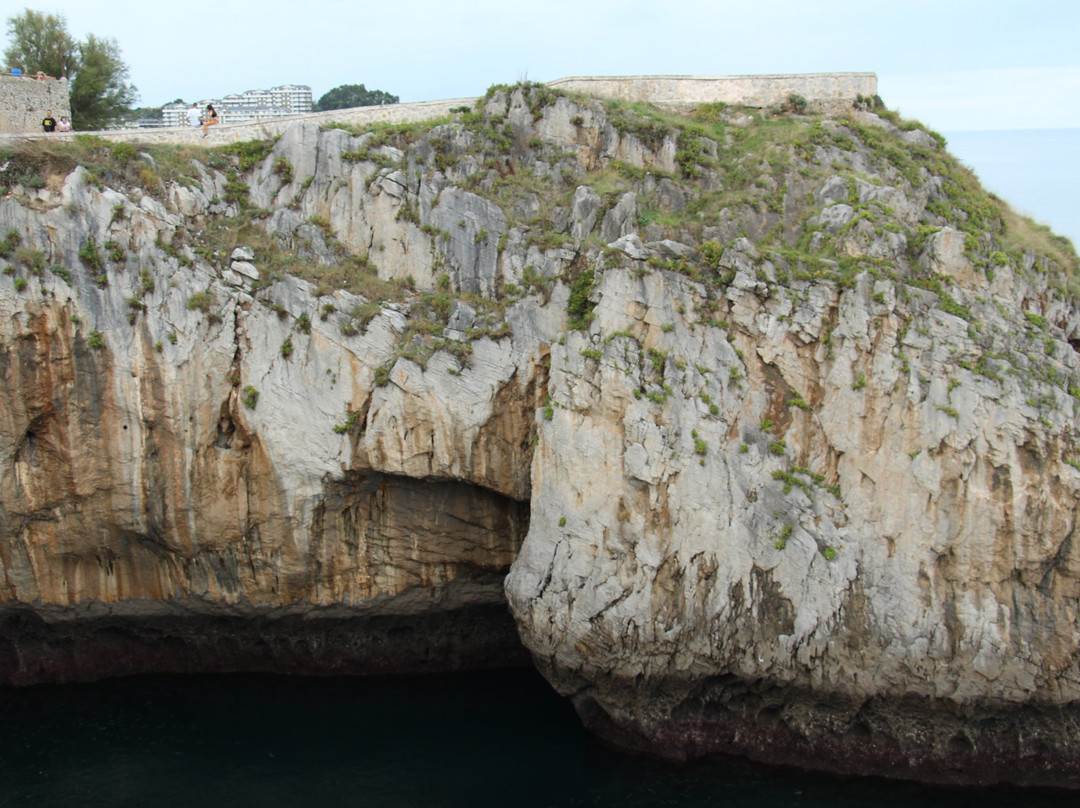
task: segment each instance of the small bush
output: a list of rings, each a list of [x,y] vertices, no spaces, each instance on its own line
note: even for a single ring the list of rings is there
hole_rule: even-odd
[[[206,291],[194,293],[190,296],[186,305],[189,310],[200,310],[205,314],[209,313],[213,304],[213,297],[211,293]]]
[[[44,254],[40,251],[29,248],[18,248],[15,254],[15,261],[23,266],[30,272],[35,275],[40,275],[44,269]]]
[[[280,353],[283,358],[289,358],[294,350],[291,338],[286,338],[280,348]]]
[[[293,181],[294,175],[292,164],[285,157],[278,157],[274,166],[274,173],[279,176],[284,184],[289,184]]]
[[[92,348],[97,349],[101,349],[105,347],[105,342],[102,333],[96,330],[89,333],[87,340],[87,344]]]
[[[17,247],[21,240],[19,233],[13,229],[8,231],[4,238],[0,243],[0,258],[8,258]]]
[[[341,424],[334,425],[333,430],[336,434],[345,434],[349,432],[359,423],[360,413],[358,410],[350,413],[345,422]]]
[[[588,300],[593,288],[594,278],[594,273],[592,269],[587,269],[579,274],[577,278],[572,282],[567,307],[567,312],[569,320],[568,327],[572,330],[582,330],[588,327],[593,318],[594,303]]]
[[[108,256],[110,260],[117,264],[122,264],[126,262],[126,255],[121,245],[117,242],[113,240],[105,241],[104,247],[108,252]]]
[[[250,385],[243,387],[241,402],[248,408],[251,409],[255,408],[259,397],[259,393],[257,389]]]
[[[78,253],[79,257],[88,268],[100,272],[103,265],[103,260],[99,249],[95,239],[91,236]]]

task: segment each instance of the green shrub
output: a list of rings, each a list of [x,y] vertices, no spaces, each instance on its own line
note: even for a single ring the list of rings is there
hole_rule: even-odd
[[[283,358],[289,358],[293,351],[293,344],[291,338],[286,338],[280,348],[280,353]]]
[[[15,261],[23,266],[30,272],[35,275],[40,275],[44,269],[44,254],[40,251],[29,248],[18,248],[15,254]]]
[[[19,233],[13,229],[8,231],[4,239],[0,243],[0,258],[8,258],[17,247],[21,240]]]
[[[103,266],[103,260],[99,249],[95,239],[91,235],[78,253],[79,257],[88,268],[100,272]]]
[[[250,190],[248,184],[236,176],[230,176],[226,181],[224,185],[224,198],[225,202],[245,207],[247,203]]]
[[[338,434],[345,434],[349,432],[359,423],[360,413],[358,410],[350,413],[345,422],[341,424],[334,424],[333,431]]]
[[[274,166],[274,173],[280,177],[283,184],[290,184],[293,180],[294,174],[292,165],[285,157],[278,157]]]
[[[108,256],[110,260],[117,264],[122,264],[126,262],[126,255],[121,245],[113,240],[105,241],[104,247],[108,252]]]
[[[96,330],[89,333],[87,340],[88,346],[95,349],[101,349],[105,347],[105,342],[102,333]]]
[[[271,153],[273,146],[273,140],[253,140],[226,145],[221,148],[221,152],[238,158],[238,166],[241,172],[245,172],[252,168],[266,158]]]
[[[250,385],[243,387],[241,402],[248,408],[251,409],[255,408],[259,397],[259,393],[257,389]]]
[[[588,299],[593,289],[594,277],[594,272],[591,268],[581,272],[572,282],[567,307],[567,312],[569,321],[568,325],[571,330],[584,330],[593,320],[595,304]]]
[[[190,296],[186,305],[189,310],[201,310],[204,314],[209,313],[214,302],[212,294],[207,291],[194,293]]]

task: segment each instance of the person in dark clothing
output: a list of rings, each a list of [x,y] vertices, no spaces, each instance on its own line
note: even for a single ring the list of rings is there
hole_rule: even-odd
[[[53,116],[51,109],[42,121],[41,125],[42,125],[43,132],[54,132],[56,129],[57,123]]]
[[[208,136],[209,127],[218,123],[218,115],[212,104],[208,104],[202,121],[204,130],[204,138]]]

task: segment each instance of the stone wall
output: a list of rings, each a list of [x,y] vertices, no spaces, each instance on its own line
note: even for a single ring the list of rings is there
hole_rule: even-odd
[[[457,99],[343,109],[230,125],[226,117],[222,123],[211,128],[208,143],[239,142],[280,136],[292,125],[300,120],[322,124],[341,123],[362,127],[377,123],[399,124],[427,120],[448,114],[451,109],[462,106],[472,107],[476,98]],[[201,127],[184,126],[155,129],[142,129],[122,130],[98,133],[110,140],[146,143],[202,143],[203,131]]]
[[[848,108],[857,95],[872,96],[877,93],[877,78],[875,73],[818,73],[811,74],[710,77],[668,76],[568,77],[547,83],[556,89],[627,101],[641,101],[676,107],[708,102],[721,102],[759,107],[767,107],[784,102],[792,94],[802,95],[817,109]],[[455,107],[472,106],[477,98],[454,99],[367,107],[320,112],[249,123],[230,125],[227,119],[212,129],[208,142],[214,144],[278,137],[296,120],[364,126],[379,122],[404,123],[426,120],[448,114]],[[159,129],[115,130],[100,134],[110,140],[146,143],[199,143],[202,139],[202,127],[171,127]],[[41,113],[22,131],[38,133]],[[61,115],[60,104],[53,107],[57,116]],[[0,134],[18,130],[0,129]]]
[[[848,107],[857,95],[872,96],[877,93],[877,78],[875,73],[813,73],[808,74],[728,76],[716,77],[675,76],[569,77],[548,82],[553,88],[627,101],[641,101],[664,105],[683,105],[710,102],[720,102],[758,107],[767,107],[782,103],[792,94],[800,95],[813,104],[830,107],[840,104]]]
[[[41,133],[41,121],[50,109],[57,120],[62,116],[71,117],[67,78],[40,80],[25,76],[0,75],[0,134]]]

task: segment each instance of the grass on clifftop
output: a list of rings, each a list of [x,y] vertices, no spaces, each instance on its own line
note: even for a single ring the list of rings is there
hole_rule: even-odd
[[[790,277],[846,282],[863,270],[902,278],[918,274],[917,262],[929,237],[946,225],[964,233],[966,255],[988,278],[1002,263],[1058,274],[1057,285],[1074,297],[1080,294],[1077,255],[1070,242],[1011,210],[1006,203],[983,190],[974,174],[945,151],[944,138],[887,110],[873,99],[861,99],[857,106],[874,109],[878,120],[854,108],[844,115],[815,115],[795,96],[779,108],[760,110],[705,103],[682,115],[643,103],[625,103],[565,94],[537,84],[492,87],[473,109],[416,124],[332,125],[366,137],[354,160],[385,160],[376,150],[389,144],[407,153],[401,169],[410,164],[410,147],[429,136],[436,155],[432,166],[416,165],[415,171],[442,170],[450,181],[497,203],[530,244],[545,250],[560,247],[579,249],[558,226],[578,185],[590,185],[603,200],[597,222],[628,191],[638,192],[637,228],[643,236],[670,238],[696,247],[698,252],[678,260],[652,260],[652,265],[703,279],[717,276],[716,254],[738,237],[747,237]],[[373,271],[365,256],[350,256],[334,245],[339,261],[323,265],[267,237],[257,222],[260,212],[247,210],[246,173],[269,157],[272,139],[212,147],[117,144],[86,134],[66,143],[30,139],[0,152],[0,189],[58,187],[75,166],[84,166],[94,184],[162,196],[167,183],[195,184],[199,175],[195,161],[226,174],[225,201],[240,206],[238,217],[212,216],[204,236],[190,239],[200,256],[219,257],[232,243],[254,244],[271,271],[299,274],[324,288],[345,288],[384,297],[404,290],[371,287]],[[608,159],[593,159],[586,171],[575,149],[541,139],[533,127],[513,127],[504,114],[486,112],[515,97],[525,104],[535,124],[562,97],[568,97],[584,114],[573,117],[585,143],[610,128],[654,151],[673,143],[675,159],[672,172]],[[837,233],[811,223],[826,205],[814,198],[828,179],[846,179],[851,189],[846,202],[853,210],[852,219]],[[929,199],[915,220],[904,221],[883,201],[859,202],[858,185],[894,186],[911,198]],[[448,142],[430,134],[444,124],[470,132],[480,170],[463,175]],[[890,232],[903,235],[908,247],[904,256],[871,257],[868,246]],[[655,191],[662,180],[681,188],[683,203],[673,204]],[[526,220],[517,212],[530,196],[539,201],[539,209]],[[595,232],[581,247],[599,251],[604,248]],[[419,223],[415,209],[406,204],[405,211]]]

